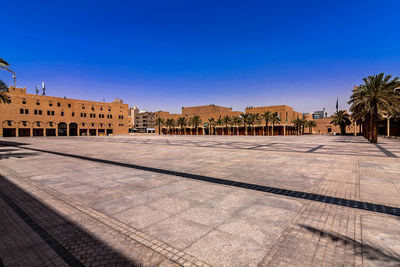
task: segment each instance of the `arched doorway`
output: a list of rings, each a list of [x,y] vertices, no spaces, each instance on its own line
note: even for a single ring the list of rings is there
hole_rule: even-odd
[[[67,136],[67,124],[64,122],[60,122],[58,125],[58,136]]]

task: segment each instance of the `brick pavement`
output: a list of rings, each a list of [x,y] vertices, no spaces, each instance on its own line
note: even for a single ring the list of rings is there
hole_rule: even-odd
[[[28,147],[37,149],[36,152],[20,149],[10,153],[0,163],[1,191],[20,207],[70,254],[82,263],[88,265],[121,263],[152,266],[197,265],[208,264],[218,266],[398,266],[400,261],[400,221],[394,216],[307,200],[292,200],[287,197],[189,180],[172,175],[154,174],[121,166],[108,166],[104,163],[73,159],[60,155],[47,156],[39,150],[60,151],[95,158],[106,158],[116,161],[259,184],[348,199],[399,207],[400,190],[399,144],[384,141],[380,148],[366,143],[360,138],[324,137],[270,138],[240,138],[222,137],[215,140],[205,137],[152,137],[78,138],[66,138],[48,139],[49,143],[42,143],[40,139]],[[56,250],[27,225],[4,200],[0,204],[7,216],[0,221],[3,233],[9,232],[7,245],[0,247],[0,258],[6,266],[24,262],[44,262],[50,265],[65,262],[65,255]],[[24,239],[36,249],[21,247],[19,242]],[[47,170],[37,165],[44,160],[53,168]],[[76,151],[77,147],[87,146],[84,151]],[[131,157],[140,153],[141,158]],[[24,139],[28,144],[33,139]],[[19,227],[9,227],[13,223]]]

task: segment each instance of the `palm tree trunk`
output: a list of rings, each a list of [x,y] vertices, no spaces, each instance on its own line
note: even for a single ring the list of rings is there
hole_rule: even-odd
[[[274,121],[272,124],[272,136],[274,136]]]
[[[247,131],[247,127],[248,126],[244,125],[245,133],[246,137],[248,135]]]
[[[372,128],[372,136],[371,143],[378,143],[378,109],[376,101],[374,101],[373,104],[373,111]]]

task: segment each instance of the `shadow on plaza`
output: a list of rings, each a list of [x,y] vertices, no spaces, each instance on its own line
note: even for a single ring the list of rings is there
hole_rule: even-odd
[[[335,242],[343,243],[341,244],[346,245],[354,246],[354,250],[357,256],[360,252],[358,251],[363,251],[361,256],[365,257],[370,260],[377,261],[382,261],[386,263],[393,263],[400,264],[400,254],[393,251],[387,250],[380,248],[374,247],[368,244],[363,244],[353,239],[343,235],[336,233],[332,233],[328,232],[309,226],[301,224],[300,226],[305,229],[314,234],[318,235],[322,237],[326,237]]]
[[[100,265],[137,266],[141,264],[128,259],[102,241],[59,213],[1,175],[0,176],[0,197],[7,205],[11,209],[16,213],[23,222],[29,226],[31,230],[40,236],[42,240],[48,244],[69,266],[96,266]],[[20,249],[30,250],[27,240],[26,244],[20,244]],[[7,229],[15,226],[0,226],[0,228]],[[22,254],[29,254],[30,251],[22,251]],[[3,250],[0,254],[8,253]],[[18,264],[17,261],[12,264]],[[8,264],[4,261],[3,264]]]

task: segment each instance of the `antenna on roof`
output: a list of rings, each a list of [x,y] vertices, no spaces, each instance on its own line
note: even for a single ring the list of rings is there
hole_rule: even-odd
[[[35,90],[36,95],[38,95],[39,91],[39,87],[37,84]]]
[[[45,91],[46,87],[45,89],[45,83],[43,80],[42,85],[42,95],[46,95]]]

